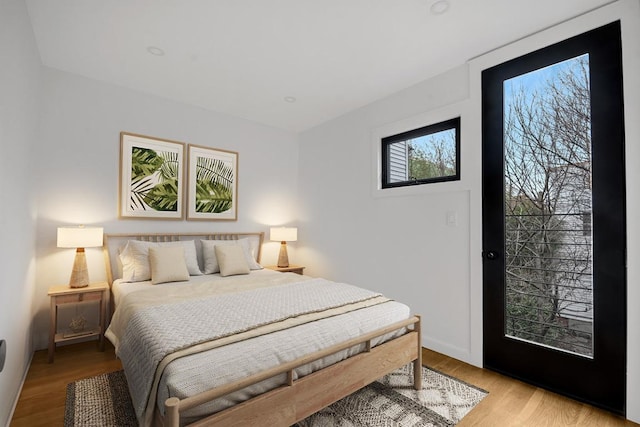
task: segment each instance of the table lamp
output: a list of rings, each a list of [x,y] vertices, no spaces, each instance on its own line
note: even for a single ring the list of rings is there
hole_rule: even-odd
[[[270,230],[270,240],[275,241],[280,241],[281,243],[277,266],[280,267],[289,267],[289,263],[286,244],[287,241],[297,241],[297,227],[272,227]]]
[[[89,279],[85,253],[85,247],[98,247],[103,245],[103,227],[89,227],[79,226],[77,227],[59,227],[57,230],[57,247],[62,248],[76,248],[76,253],[69,283],[70,288],[79,288],[89,286]]]

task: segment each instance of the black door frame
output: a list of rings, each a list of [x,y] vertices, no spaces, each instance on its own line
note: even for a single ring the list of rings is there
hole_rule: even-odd
[[[626,403],[626,229],[623,94],[622,87],[622,55],[620,25],[618,21],[482,71],[482,77],[483,255],[493,252],[490,257],[483,256],[483,311],[484,367],[624,415]],[[504,336],[504,213],[503,139],[503,80],[589,52],[591,69],[592,119],[593,220],[594,290],[594,359],[550,349]]]

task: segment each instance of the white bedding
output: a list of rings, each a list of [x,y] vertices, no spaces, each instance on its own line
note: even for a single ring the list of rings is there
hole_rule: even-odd
[[[151,280],[138,282],[124,282],[119,278],[112,283],[112,292],[115,306],[117,307],[120,303],[122,298],[129,293],[148,288],[152,286],[159,286],[157,285],[152,285]],[[219,273],[196,276],[190,276],[190,283],[200,283],[209,282],[217,280],[224,280],[224,277],[221,277]],[[251,276],[256,277],[277,275],[282,273],[267,269],[255,270],[251,271]],[[164,287],[177,287],[187,282],[174,282],[161,284]]]
[[[266,334],[179,358],[170,362],[159,380],[155,402],[164,414],[164,401],[171,396],[183,398],[282,364],[300,357],[410,317],[410,310],[406,305],[392,301],[378,304]],[[226,408],[284,383],[284,375],[263,382],[193,410],[187,415],[197,417]],[[218,275],[196,276],[191,277],[191,283],[209,283],[227,293],[239,282],[279,282],[284,276],[280,273],[268,270],[251,271],[249,277],[223,278]],[[152,286],[150,282],[122,283],[114,282],[114,300],[118,307],[128,295],[144,289],[157,289],[159,293],[178,296],[185,281]],[[302,376],[362,351],[362,347],[355,347],[302,367],[295,372],[296,376]],[[399,331],[374,341],[374,345],[399,335],[404,331]],[[305,280],[309,279],[288,273],[292,280]],[[118,338],[109,333],[107,337],[117,346]]]
[[[161,378],[158,389],[157,404],[164,415],[164,402],[170,397],[184,398],[282,364],[303,356],[406,319],[410,317],[410,310],[406,305],[393,301],[309,323],[201,353],[178,359],[169,364]],[[282,374],[192,410],[187,413],[186,421],[190,422],[199,417],[227,408],[285,383],[287,378]],[[294,378],[301,377],[354,355],[364,350],[364,345],[360,345],[301,367],[295,371]],[[401,335],[403,331],[397,331],[371,341],[373,346]]]

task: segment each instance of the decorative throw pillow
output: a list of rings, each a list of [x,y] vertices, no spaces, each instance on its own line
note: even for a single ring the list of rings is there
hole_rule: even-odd
[[[173,245],[171,246],[151,246],[149,249],[149,261],[151,269],[151,280],[152,284],[181,281],[185,281],[189,280],[189,272],[185,260],[183,245]]]
[[[185,261],[190,275],[192,276],[199,275],[203,274],[199,267],[195,244],[195,240],[183,240],[185,241],[163,242],[159,243],[160,246],[178,246],[182,245],[184,248]]]
[[[241,247],[249,268],[252,270],[262,269],[263,267],[257,262],[252,254],[252,250],[250,247],[249,239],[240,239],[238,240],[201,240],[204,265],[204,274],[209,274],[218,273],[220,269],[215,250],[215,246],[230,245],[236,245]]]
[[[249,266],[246,260],[245,253],[240,245],[228,244],[230,245],[216,245],[215,248],[216,255],[219,265],[221,277],[242,274],[249,274],[250,270]]]

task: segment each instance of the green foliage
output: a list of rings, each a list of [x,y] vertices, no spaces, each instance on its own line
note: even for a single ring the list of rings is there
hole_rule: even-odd
[[[455,168],[456,155],[455,134],[451,132],[446,132],[439,137],[431,136],[427,141],[429,142],[415,143],[410,140],[409,151],[409,179],[424,179],[456,175],[456,166]]]
[[[138,147],[133,147],[131,155],[131,174],[132,182],[135,182],[152,174],[161,167],[163,160],[154,150]]]
[[[233,192],[234,176],[232,166],[222,160],[202,157],[198,157],[196,164],[196,212],[203,213],[219,213],[227,211],[232,208],[233,200]]]
[[[447,166],[449,165],[438,164],[433,161],[428,159],[424,151],[420,149],[415,149],[409,157],[409,173],[410,179],[419,179],[434,178],[446,176],[451,176],[456,174],[455,167]]]
[[[196,212],[203,213],[220,213],[231,209],[232,203],[233,195],[229,189],[221,185],[212,182],[202,181],[198,181],[196,184]]]
[[[158,170],[163,181],[168,180],[178,179],[179,168],[178,155],[177,153],[167,152],[161,152],[161,156],[163,160]]]
[[[152,209],[158,211],[176,212],[178,208],[178,187],[179,173],[178,154],[170,152],[157,152],[148,148],[133,147],[131,155],[131,186],[130,207],[134,210],[143,210]]]
[[[155,210],[173,212],[177,211],[178,201],[178,182],[174,179],[170,179],[156,185],[144,195],[144,202]]]

